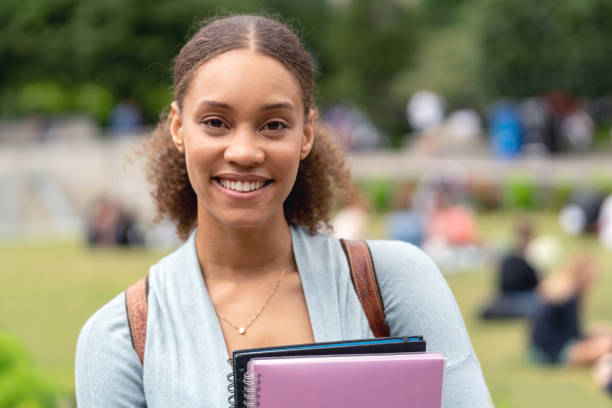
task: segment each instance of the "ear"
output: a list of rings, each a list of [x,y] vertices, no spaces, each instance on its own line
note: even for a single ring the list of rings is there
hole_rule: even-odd
[[[173,101],[171,105],[170,122],[170,130],[174,144],[177,149],[180,153],[184,153],[185,150],[182,119],[180,115],[180,112],[177,101]]]
[[[308,114],[306,122],[304,126],[302,142],[300,154],[300,159],[302,160],[306,158],[309,154],[312,148],[314,141],[314,120],[316,119],[317,113],[315,109],[311,109]]]

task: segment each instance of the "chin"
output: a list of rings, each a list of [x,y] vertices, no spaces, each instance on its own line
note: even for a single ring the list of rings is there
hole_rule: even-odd
[[[243,229],[250,229],[260,227],[271,221],[274,217],[270,216],[264,217],[261,213],[256,214],[249,212],[239,212],[241,213],[223,216],[219,218],[223,224],[229,227]]]

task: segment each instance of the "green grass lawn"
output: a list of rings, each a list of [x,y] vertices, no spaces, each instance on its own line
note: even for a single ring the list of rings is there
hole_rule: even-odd
[[[56,380],[67,396],[73,392],[73,374],[74,352],[79,330],[88,317],[97,309],[148,271],[148,267],[159,259],[164,253],[145,250],[92,250],[76,242],[53,243],[0,243],[0,329],[16,335],[23,340],[41,369]],[[593,408],[610,406],[612,401],[594,386],[587,369],[554,369],[533,366],[525,359],[526,326],[520,322],[485,324],[476,319],[476,311],[489,294],[493,275],[486,267],[472,272],[447,276],[462,311],[485,376],[497,407],[529,407],[552,406],[558,408],[579,406]],[[612,321],[612,275],[606,269],[612,255],[605,253],[593,238],[572,239],[562,238],[567,250],[580,249],[591,251],[600,262],[604,270],[598,285],[593,292],[586,309],[588,321]],[[486,242],[492,243],[508,240],[511,234],[514,215],[505,213],[494,213],[479,216],[479,222]],[[538,233],[560,234],[554,215],[540,214],[534,216]],[[373,236],[382,236],[381,218],[374,217],[370,231]]]

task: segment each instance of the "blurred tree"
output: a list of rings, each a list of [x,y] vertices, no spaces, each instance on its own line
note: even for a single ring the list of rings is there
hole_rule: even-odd
[[[541,0],[537,2],[509,0],[314,0],[303,2],[280,0],[159,0],[153,3],[137,0],[2,0],[0,6],[0,115],[7,116],[33,112],[56,113],[67,111],[89,111],[101,124],[106,121],[111,110],[119,101],[129,98],[139,103],[147,123],[154,123],[160,110],[170,102],[171,63],[184,41],[202,19],[225,10],[273,14],[296,29],[311,53],[321,73],[318,100],[323,108],[337,102],[351,100],[371,118],[375,125],[399,143],[408,126],[404,116],[405,103],[412,92],[425,86],[445,96],[451,107],[480,106],[495,98],[531,96],[551,90],[559,90],[585,96],[598,96],[612,93],[612,76],[607,74],[612,62],[612,2],[608,0]]]
[[[425,37],[417,52],[415,66],[409,66],[398,76],[393,91],[397,98],[407,101],[414,92],[421,90],[431,90],[444,96],[448,110],[462,108],[481,108],[484,103],[484,95],[482,85],[478,79],[480,64],[480,53],[476,39],[478,34],[476,26],[462,23],[452,25],[436,30]]]
[[[391,91],[396,76],[413,61],[416,38],[416,29],[411,8],[397,1],[389,0],[353,0],[330,6],[330,20],[325,31],[325,40],[319,45],[322,58],[320,87],[321,99],[327,104],[349,100],[353,101],[366,112],[378,127],[392,137],[392,141],[397,144],[408,128],[404,113],[405,100],[396,98]]]
[[[403,109],[404,100],[399,101],[389,96],[393,77],[411,61],[415,28],[406,5],[396,0],[357,0],[336,4],[323,0],[296,2],[280,0],[161,0],[151,3],[138,0],[5,0],[0,3],[0,20],[3,30],[0,35],[0,111],[3,116],[34,112],[53,113],[68,111],[87,111],[104,124],[114,105],[128,97],[139,104],[148,123],[156,122],[158,112],[170,102],[171,62],[190,33],[196,30],[199,21],[222,10],[229,10],[233,13],[255,12],[272,14],[293,27],[301,36],[323,75],[319,100],[323,106],[345,99],[353,99],[385,132],[400,135],[404,126]]]
[[[418,4],[417,13],[418,17],[422,24],[423,28],[428,29],[446,27],[450,25],[454,25],[460,22],[462,10],[465,8],[464,5],[475,2],[472,0],[421,0]]]
[[[610,94],[612,90],[612,76],[608,73],[612,62],[612,3],[608,0],[541,0],[537,2],[526,2],[522,0],[483,0],[483,9],[481,45],[483,56],[481,63],[482,77],[491,97],[520,97],[536,95],[553,89],[583,96],[597,96]]]
[[[125,98],[131,98],[139,103],[148,122],[154,122],[159,112],[170,100],[170,74],[171,62],[189,32],[195,29],[197,22],[225,8],[237,12],[253,12],[257,10],[257,2],[248,0],[161,0],[153,4],[137,0],[109,0],[102,2],[94,0],[7,0],[0,3],[0,24],[4,28],[0,38],[0,92],[2,115],[8,115],[29,112],[87,111],[103,122],[115,104]]]

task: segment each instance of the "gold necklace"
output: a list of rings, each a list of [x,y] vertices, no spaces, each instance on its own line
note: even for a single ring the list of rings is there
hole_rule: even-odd
[[[247,324],[241,327],[237,326],[221,313],[217,311],[218,317],[228,323],[242,335],[246,334],[247,331],[253,323],[259,316],[263,311],[268,304],[278,288],[290,265],[287,265],[276,282],[273,288],[270,292],[267,298],[263,304],[257,312],[251,319]]]

